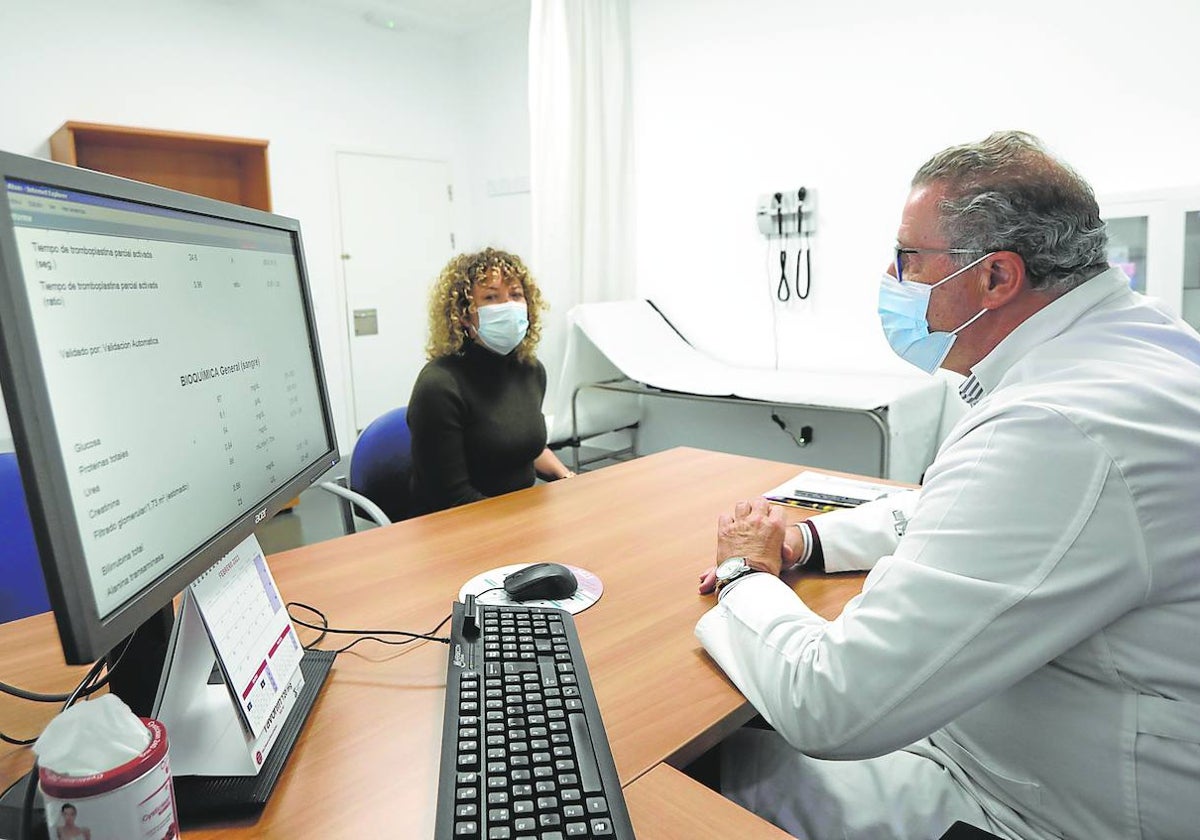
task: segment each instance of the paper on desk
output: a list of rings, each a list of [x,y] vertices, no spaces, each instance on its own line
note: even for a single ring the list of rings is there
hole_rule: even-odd
[[[778,486],[764,493],[764,497],[773,501],[795,502],[844,508],[851,507],[889,495],[904,488],[806,470]]]

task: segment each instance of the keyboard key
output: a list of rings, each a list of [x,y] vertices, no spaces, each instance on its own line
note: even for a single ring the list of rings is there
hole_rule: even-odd
[[[584,714],[571,714],[569,718],[572,738],[575,746],[583,790],[590,793],[601,792],[603,788],[586,720]]]
[[[607,812],[608,808],[608,803],[604,797],[588,797],[585,803],[588,812],[594,814]]]
[[[591,820],[591,832],[593,837],[613,836],[614,832],[611,820],[601,818]]]

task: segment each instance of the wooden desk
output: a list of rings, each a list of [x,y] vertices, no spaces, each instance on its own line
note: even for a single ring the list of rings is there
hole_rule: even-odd
[[[284,597],[322,608],[333,626],[429,630],[446,616],[462,582],[488,568],[516,562],[555,561],[581,566],[597,573],[606,587],[602,600],[575,619],[639,840],[734,836],[781,837],[777,831],[671,768],[682,766],[748,720],[754,711],[699,646],[692,629],[713,601],[696,593],[699,572],[714,559],[716,517],[738,500],[753,497],[800,471],[793,465],[691,449],[675,449],[551,484],[272,556],[269,562]],[[432,837],[447,654],[444,645],[429,642],[398,649],[364,643],[338,659],[271,801],[258,822],[185,832],[187,840],[242,838]],[[64,667],[50,616],[43,614],[0,628],[0,679],[33,688],[62,691],[77,682],[81,670]],[[817,612],[832,618],[861,587],[861,575],[804,575],[794,585]],[[0,697],[0,730],[18,735],[37,731],[52,711]],[[11,783],[31,762],[28,750],[5,747],[0,752],[0,785]]]

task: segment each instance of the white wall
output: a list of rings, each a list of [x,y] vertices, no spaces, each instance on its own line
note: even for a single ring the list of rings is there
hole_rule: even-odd
[[[497,110],[514,113],[503,165],[484,158],[482,172],[514,170],[523,132],[526,159],[528,146],[523,75],[514,72],[515,61],[525,66],[525,20],[514,23],[506,38],[464,49],[461,39],[421,32],[393,32],[369,27],[350,12],[334,15],[291,0],[105,0],[6,0],[0,6],[0,28],[5,44],[0,70],[0,149],[49,158],[48,137],[67,120],[268,139],[274,211],[301,220],[330,391],[343,452],[352,446],[346,320],[342,295],[335,205],[334,154],[337,148],[450,160],[457,197],[474,195],[473,155],[484,147],[477,134],[484,129],[475,113],[482,96],[467,89],[488,79],[488,68],[498,55],[508,81],[497,90],[513,103],[492,102]],[[486,202],[455,201],[456,227],[462,244],[485,237],[473,224],[472,215],[494,216]]]
[[[685,335],[716,356],[740,363],[773,364],[771,299],[779,273],[776,256],[766,268],[766,242],[754,225],[756,195],[803,184],[819,189],[819,230],[814,243],[814,289],[808,302],[779,308],[781,367],[813,360],[852,367],[903,366],[888,354],[874,316],[879,274],[886,268],[911,174],[932,154],[949,145],[979,139],[996,129],[1017,128],[1037,133],[1102,193],[1200,182],[1200,109],[1196,104],[1195,32],[1200,31],[1200,3],[1156,0],[1130,4],[1122,0],[1012,0],[1003,4],[973,4],[952,0],[843,0],[829,4],[808,0],[636,0],[632,5],[639,294],[661,303]],[[845,342],[836,357],[810,339],[814,328],[845,324]]]
[[[531,213],[529,187],[530,163],[530,128],[528,108],[528,42],[529,8],[527,3],[520,14],[463,38],[462,47],[465,54],[462,80],[465,93],[467,147],[472,166],[472,176],[468,188],[474,223],[471,237],[459,240],[459,250],[469,251],[491,246],[507,250],[528,260],[532,249]]]

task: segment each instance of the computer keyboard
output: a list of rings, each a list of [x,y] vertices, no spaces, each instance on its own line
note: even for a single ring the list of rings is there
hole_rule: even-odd
[[[476,606],[470,598],[454,605],[447,681],[435,836],[436,840],[568,840],[575,837],[629,840],[635,838],[571,614],[560,610],[521,606]]]

